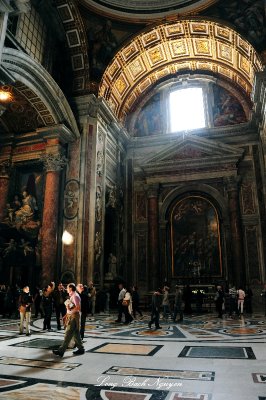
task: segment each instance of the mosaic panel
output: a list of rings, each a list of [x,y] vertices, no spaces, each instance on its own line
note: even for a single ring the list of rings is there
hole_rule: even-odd
[[[0,389],[1,391],[4,387],[6,390],[6,388],[24,383],[24,381],[11,379],[1,378],[0,379]]]
[[[254,382],[257,383],[261,383],[266,384],[266,373],[252,373],[252,377]]]
[[[185,346],[181,353],[180,353],[178,357],[201,358],[206,358],[239,359],[256,359],[256,358],[251,347],[228,347],[220,346],[222,347],[214,346]]]
[[[65,371],[70,371],[79,366],[81,365],[79,364],[61,362],[47,361],[42,360],[18,358],[1,356],[0,359],[0,364],[7,365],[27,366],[28,367],[38,368],[49,369]]]
[[[37,348],[44,349],[56,349],[62,344],[62,340],[54,339],[39,338],[35,338],[30,340],[13,344],[10,346],[19,347]]]
[[[163,346],[161,345],[154,345],[130,344],[110,343],[105,343],[90,350],[88,351],[90,352],[97,353],[129,355],[154,356],[153,355],[160,350]]]
[[[66,386],[59,386],[51,385],[43,383],[38,383],[29,387],[27,387],[18,389],[11,392],[1,393],[1,399],[16,400],[35,400],[39,399],[48,400],[54,398],[58,400],[67,400],[80,399],[82,390],[81,388],[70,387]]]
[[[7,375],[0,375],[0,382],[2,381],[3,385],[0,384],[1,399],[16,400],[40,400],[49,400],[53,398],[60,400],[104,400],[108,399],[115,400],[167,400],[171,399],[186,400],[210,400],[212,395],[204,393],[180,392],[178,390],[182,384],[164,379],[155,379],[151,381],[148,389],[139,388],[148,380],[140,380],[134,377],[125,378],[123,382],[123,387],[119,386],[115,379],[106,375],[99,377],[96,385],[70,382],[66,382],[36,378],[23,378],[23,381],[18,381],[16,377]]]
[[[173,393],[169,398],[169,400],[210,400],[212,396],[208,394],[194,393],[188,392],[190,393]]]
[[[202,371],[180,370],[173,370],[153,369],[143,368],[125,367],[113,366],[103,373],[105,374],[112,375],[134,376],[151,377],[156,378],[178,379],[191,380],[210,381],[214,381],[215,376],[215,372],[207,371]]]

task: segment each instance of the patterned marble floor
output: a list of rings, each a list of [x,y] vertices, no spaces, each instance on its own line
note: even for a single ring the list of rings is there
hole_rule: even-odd
[[[60,400],[99,400],[103,399],[118,400],[226,400],[266,400],[266,319],[262,313],[239,319],[219,318],[212,314],[186,317],[181,324],[161,320],[162,330],[148,329],[149,315],[128,325],[115,323],[116,315],[98,315],[94,318],[87,318],[84,345],[86,351],[84,355],[74,357],[72,353],[73,349],[68,349],[63,358],[58,358],[52,354],[52,349],[57,348],[63,339],[64,331],[56,331],[56,320],[52,321],[53,332],[42,332],[42,320],[32,320],[31,336],[18,335],[18,320],[0,319],[0,399],[17,400],[55,399]]]

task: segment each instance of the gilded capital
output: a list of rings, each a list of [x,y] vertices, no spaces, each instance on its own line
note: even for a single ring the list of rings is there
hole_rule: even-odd
[[[41,156],[40,159],[43,162],[44,166],[44,170],[45,168],[46,172],[53,171],[57,172],[62,170],[67,164],[68,163],[68,159],[63,155],[59,153],[54,153],[56,154],[50,153],[46,153]]]

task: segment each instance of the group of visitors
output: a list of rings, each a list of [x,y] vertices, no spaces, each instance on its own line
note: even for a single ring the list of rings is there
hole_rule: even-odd
[[[143,315],[140,306],[140,301],[137,286],[132,286],[132,289],[127,289],[125,284],[121,283],[118,285],[119,291],[117,305],[118,303],[118,316],[115,322],[119,323],[122,322],[122,317],[124,313],[124,323],[127,324],[131,323],[136,317],[137,312],[142,319]]]
[[[96,290],[91,280],[87,288],[81,283],[76,285],[73,283],[68,284],[66,288],[60,281],[56,288],[54,282],[49,283],[42,291],[36,292],[33,297],[30,293],[29,285],[24,287],[19,297],[18,302],[20,318],[19,334],[22,336],[25,324],[26,336],[30,335],[31,308],[35,302],[35,316],[40,312],[43,319],[43,331],[47,330],[51,332],[51,319],[54,306],[56,316],[57,326],[57,330],[61,330],[61,322],[63,323],[65,330],[64,340],[61,346],[52,352],[62,358],[72,339],[73,339],[77,350],[72,353],[78,355],[84,354],[84,348],[82,342],[84,337],[86,318],[89,311],[93,315],[95,311],[95,304]]]
[[[224,313],[228,313],[230,318],[235,318],[235,317],[243,315],[245,307],[245,312],[252,315],[252,300],[253,294],[252,289],[248,286],[245,291],[241,285],[237,290],[234,285],[230,285],[229,289],[226,293],[222,286],[218,285],[216,289],[215,299],[216,309],[218,313],[218,318],[222,318]]]
[[[23,334],[25,324],[26,335],[30,336],[30,328],[31,312],[34,305],[35,310],[35,317],[37,318],[40,312],[41,319],[43,317],[43,331],[52,332],[51,323],[52,313],[55,311],[57,326],[57,330],[61,330],[63,322],[66,318],[69,295],[68,291],[60,281],[56,288],[55,282],[50,282],[42,291],[37,287],[31,296],[29,286],[24,287],[18,299],[18,307],[20,318],[20,323],[19,334]],[[88,287],[80,283],[78,284],[76,289],[81,301],[81,306],[80,310],[81,314],[80,331],[81,339],[84,335],[86,317],[89,313],[93,315],[95,311],[96,288],[90,280]]]

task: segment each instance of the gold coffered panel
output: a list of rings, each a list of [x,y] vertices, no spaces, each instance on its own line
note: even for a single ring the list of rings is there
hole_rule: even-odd
[[[231,80],[249,95],[253,84],[255,72],[262,70],[262,65],[258,56],[253,47],[234,30],[217,22],[194,18],[171,23],[162,24],[140,34],[118,52],[104,73],[99,90],[99,96],[104,97],[117,117],[123,121],[140,96],[160,79],[167,76],[172,75],[184,70],[207,70]]]

